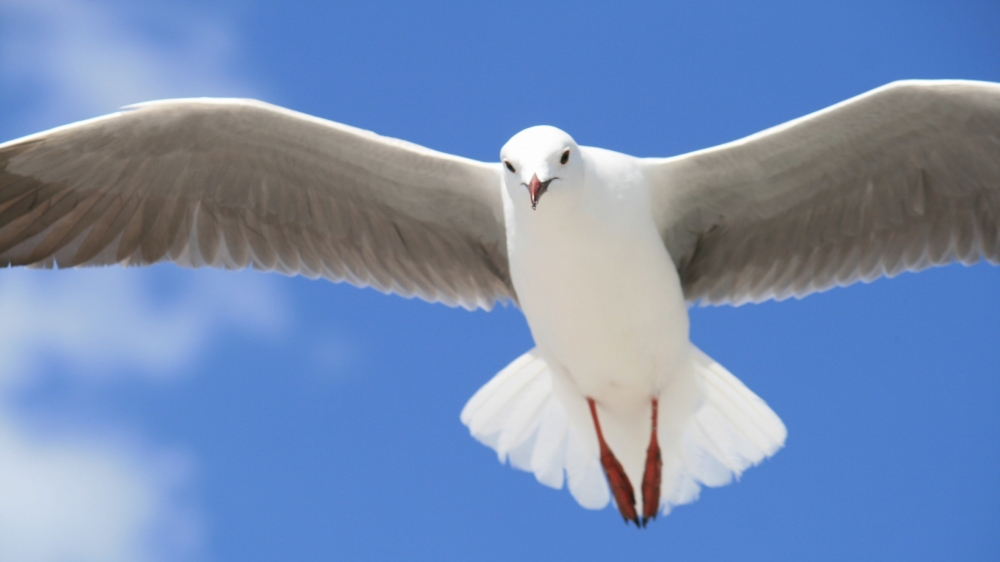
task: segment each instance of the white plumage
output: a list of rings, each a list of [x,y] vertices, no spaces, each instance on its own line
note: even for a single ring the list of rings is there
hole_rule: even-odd
[[[763,401],[689,341],[687,306],[781,299],[946,263],[1000,262],[1000,84],[964,81],[901,81],[733,143],[671,158],[639,158],[576,144],[568,134],[550,127],[527,128],[504,145],[499,164],[477,162],[251,100],[169,100],[144,104],[0,145],[0,265],[43,267],[148,264],[168,260],[187,266],[249,267],[347,282],[470,309],[508,300],[522,307],[537,345],[476,392],[461,414],[473,435],[547,486],[567,487],[583,507],[603,508],[613,496],[626,519],[630,501],[646,517],[696,499],[700,485],[721,486],[782,447],[785,426]]]
[[[551,370],[534,348],[517,359],[496,375],[471,398],[461,413],[461,419],[475,438],[495,450],[500,461],[533,473],[540,483],[556,489],[563,488],[565,473],[568,490],[583,507],[597,509],[605,507],[611,498],[597,457],[593,428],[587,421],[571,423],[564,406],[553,394]],[[692,418],[682,429],[682,436],[665,455],[664,482],[661,498],[664,511],[697,499],[700,485],[723,486],[749,468],[777,451],[784,443],[787,429],[765,403],[723,367],[692,345],[689,350],[688,375],[694,378],[703,397]]]

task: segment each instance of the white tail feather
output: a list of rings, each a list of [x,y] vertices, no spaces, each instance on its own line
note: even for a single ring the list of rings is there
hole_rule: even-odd
[[[533,473],[541,484],[559,489],[566,479],[571,494],[584,508],[599,509],[609,504],[610,495],[598,457],[586,441],[594,439],[592,426],[573,424],[564,406],[552,391],[552,375],[548,364],[532,349],[507,366],[476,393],[462,410],[461,419],[474,437],[496,451],[501,462],[509,460],[512,466]],[[674,506],[697,500],[701,485],[722,486],[739,477],[744,470],[776,452],[784,443],[786,430],[782,422],[766,404],[723,367],[692,345],[688,373],[696,379],[702,397],[693,415],[677,421],[682,427],[660,427],[660,435],[683,435],[679,440],[661,440],[664,468],[661,486],[661,509],[666,513]]]
[[[783,446],[788,431],[781,420],[766,404],[731,373],[692,344],[692,363],[705,396],[705,401],[695,416],[693,427],[686,434],[687,446],[709,451],[717,461],[738,477],[747,468],[757,464]]]
[[[461,413],[461,419],[476,439],[494,449],[502,463],[509,459],[512,466],[534,473],[538,482],[558,490],[563,486],[565,473],[571,495],[584,507],[597,510],[607,505],[610,495],[597,457],[591,453],[578,429],[571,425],[565,409],[553,393],[549,366],[533,349],[517,359],[496,375],[471,398]]]
[[[703,396],[700,405],[684,430],[680,452],[684,468],[672,490],[666,486],[661,487],[661,510],[668,513],[672,506],[681,505],[696,500],[699,493],[699,484],[714,487],[726,485],[741,475],[743,471],[775,453],[783,445],[788,432],[779,417],[756,395],[726,369],[692,344],[690,348],[690,368],[699,384]]]

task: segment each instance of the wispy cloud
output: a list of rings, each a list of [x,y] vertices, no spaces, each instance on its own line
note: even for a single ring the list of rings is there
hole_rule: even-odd
[[[113,376],[126,370],[158,377],[169,375],[194,360],[217,332],[238,329],[267,334],[286,324],[282,299],[268,276],[252,273],[237,275],[220,271],[200,271],[196,277],[181,275],[182,271],[129,270],[116,268],[75,270],[3,270],[0,274],[0,369],[0,393],[10,391],[39,372],[40,360],[55,358],[74,365],[73,376],[93,379]],[[156,297],[148,285],[164,275],[170,275],[173,295]]]
[[[196,508],[186,502],[190,461],[183,452],[164,450],[135,436],[129,438],[71,426],[73,419],[32,425],[14,415],[18,390],[28,387],[40,376],[53,376],[45,370],[54,357],[71,368],[57,375],[84,384],[109,384],[108,377],[130,375],[165,377],[181,372],[222,332],[243,330],[267,336],[287,325],[286,306],[266,275],[201,272],[196,276],[170,272],[105,269],[97,270],[45,271],[11,270],[0,272],[0,539],[0,560],[35,561],[63,560],[126,561],[166,558],[187,560],[198,553],[201,533]],[[154,298],[149,282],[165,275],[170,276],[172,296]]]
[[[260,275],[206,274],[175,283],[167,297],[153,289],[159,280],[177,273],[156,268],[140,272],[116,269],[56,272],[0,270],[0,561],[127,561],[198,558],[201,554],[198,509],[189,501],[192,458],[147,441],[137,431],[127,438],[65,419],[46,421],[16,405],[19,394],[40,377],[51,376],[52,359],[68,367],[57,376],[73,378],[77,384],[105,385],[126,374],[154,377],[171,376],[196,360],[221,332],[235,330],[263,334],[284,322],[282,297],[271,278]],[[260,91],[233,71],[239,50],[238,36],[228,21],[166,2],[138,7],[125,3],[72,0],[0,0],[0,94],[16,103],[0,110],[4,131],[17,135],[104,113],[130,103],[166,97],[213,95],[255,95]]]
[[[168,2],[161,3],[93,2],[82,0],[0,0],[0,84],[26,100],[28,110],[21,115],[22,127],[45,128],[109,112],[128,104],[162,98],[197,96],[255,96],[260,90],[240,79],[232,69],[237,64],[239,43],[231,24],[222,19]]]
[[[188,473],[174,470],[171,475],[171,465],[184,465],[182,455],[175,453],[138,454],[136,447],[113,442],[107,436],[91,435],[57,436],[26,431],[5,412],[0,412],[0,522],[0,560],[25,562],[65,560],[123,562],[161,559],[198,557],[201,544],[201,532],[196,510],[182,501]]]

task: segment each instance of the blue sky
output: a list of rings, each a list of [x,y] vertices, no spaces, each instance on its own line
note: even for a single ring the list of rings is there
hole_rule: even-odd
[[[1000,268],[951,266],[780,303],[692,310],[692,339],[768,402],[789,428],[786,448],[727,488],[711,489],[642,532],[623,526],[614,509],[593,512],[506,465],[470,437],[457,416],[466,400],[498,370],[533,345],[517,309],[471,313],[331,283],[250,272],[190,271],[167,265],[142,270],[0,271],[0,560],[352,560],[356,559],[501,560],[665,558],[680,560],[996,559],[1000,553],[1000,407]],[[0,0],[0,139],[8,139],[150,99],[200,95],[249,96],[463,156],[492,161],[507,138],[530,124],[556,124],[581,142],[643,156],[666,156],[730,141],[901,78],[963,78],[1000,81],[1000,7],[990,2],[774,2],[758,7],[723,3],[566,3],[370,2],[351,6],[316,3]]]

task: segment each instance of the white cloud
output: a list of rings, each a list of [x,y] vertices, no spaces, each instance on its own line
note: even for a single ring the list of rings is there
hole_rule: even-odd
[[[161,476],[156,458],[140,459],[131,448],[109,443],[107,439],[52,437],[23,431],[11,419],[0,419],[0,514],[0,559],[7,561],[36,562],[57,560],[123,562],[165,557],[196,556],[199,545],[197,520],[188,507],[178,503],[176,486],[184,484]],[[162,537],[153,544],[154,534]]]
[[[223,20],[169,3],[88,2],[81,0],[0,0],[0,82],[12,89],[30,90],[29,112],[23,116],[23,127],[46,128],[109,112],[127,104],[172,97],[209,96],[253,96],[257,90],[236,77],[232,71],[238,46],[235,34]]]
[[[107,385],[124,376],[165,377],[181,372],[198,358],[222,331],[241,330],[260,335],[282,325],[284,305],[273,278],[256,274],[174,272],[167,267],[150,270],[28,271],[0,270],[0,561],[130,561],[199,558],[201,553],[198,509],[188,500],[195,459],[149,442],[137,430],[84,427],[71,418],[41,419],[42,414],[14,406],[21,391],[51,373],[53,363],[62,367],[58,376],[72,378],[76,384]],[[0,93],[17,102],[18,111],[0,107],[3,129],[22,134],[114,110],[124,104],[167,97],[212,95],[241,96],[258,92],[232,71],[239,45],[232,27],[222,19],[166,3],[138,6],[123,2],[72,0],[0,0]],[[171,281],[169,296],[153,288],[166,277]]]
[[[2,270],[0,276],[0,396],[38,372],[40,358],[61,359],[74,365],[72,375],[93,378],[106,378],[129,368],[157,377],[177,372],[178,368],[194,359],[215,333],[237,329],[268,333],[285,325],[282,300],[268,276],[251,272],[236,274],[220,271],[169,271],[170,266],[160,266],[155,270],[108,268],[67,270]],[[174,295],[168,298],[154,296],[148,285],[166,275],[170,276]]]
[[[201,532],[196,510],[183,499],[191,477],[184,454],[142,444],[142,440],[68,426],[73,420],[31,424],[13,416],[18,390],[31,385],[54,358],[71,368],[58,376],[75,378],[79,383],[109,384],[109,377],[136,374],[161,378],[182,372],[219,333],[241,331],[266,336],[281,330],[287,324],[286,305],[274,287],[275,278],[254,272],[176,271],[160,270],[101,269],[57,271],[7,270],[0,274],[0,561],[130,561],[166,558],[189,559],[197,554]],[[155,297],[149,285],[167,278],[172,295]]]
[[[3,270],[0,276],[0,390],[11,387],[37,371],[36,360],[41,357],[55,357],[73,363],[76,376],[108,377],[124,368],[137,369],[152,375],[164,375],[191,361],[216,332],[237,328],[268,331],[284,324],[281,300],[268,277],[257,273],[234,274],[220,271],[189,272],[184,271],[103,269],[55,270]],[[148,286],[155,278],[170,274],[177,294],[166,302],[153,296]]]
[[[119,451],[74,441],[46,443],[16,430],[10,420],[0,420],[0,498],[0,558],[11,561],[60,560],[86,560],[127,561],[140,559],[142,555],[141,537],[155,500],[150,497],[154,489]]]

